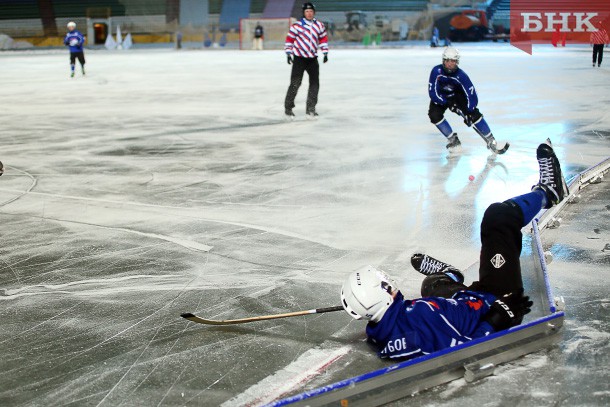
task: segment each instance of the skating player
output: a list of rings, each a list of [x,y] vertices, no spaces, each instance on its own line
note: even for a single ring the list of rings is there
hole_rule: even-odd
[[[70,57],[71,77],[74,77],[75,73],[75,62],[77,58],[81,66],[81,70],[83,77],[85,74],[85,59],[84,55],[83,46],[85,42],[85,38],[76,28],[76,23],[70,21],[67,25],[68,32],[64,40],[64,45],[69,46],[70,52]]]
[[[410,300],[405,298],[388,275],[370,266],[353,272],[344,283],[341,294],[343,308],[354,318],[368,320],[366,331],[369,340],[376,346],[381,357],[398,358],[412,358],[427,354],[518,325],[533,303],[524,295],[519,259],[522,246],[521,228],[530,222],[541,208],[549,208],[561,201],[567,192],[563,180],[560,165],[549,141],[540,145],[537,150],[540,173],[540,179],[531,192],[488,207],[481,224],[481,245],[479,280],[469,286],[463,285],[464,277],[460,271],[449,265],[422,254],[414,254],[411,261],[415,269],[426,275],[421,287],[422,298]]]
[[[302,4],[303,18],[291,26],[287,35],[285,43],[285,51],[287,55],[287,63],[292,65],[291,79],[285,100],[285,114],[289,117],[294,117],[293,109],[295,106],[294,102],[305,71],[309,74],[309,87],[306,105],[306,114],[311,117],[319,116],[315,109],[318,100],[319,82],[319,66],[317,58],[318,47],[324,54],[323,63],[328,62],[328,38],[324,24],[314,18],[315,14],[315,5],[309,2]]]
[[[430,100],[428,115],[431,121],[448,140],[447,149],[452,150],[460,146],[461,142],[443,115],[447,109],[461,116],[467,126],[474,127],[475,131],[482,137],[491,151],[500,154],[504,153],[509,147],[508,143],[501,149],[497,149],[497,143],[487,123],[478,108],[478,97],[474,86],[467,74],[459,66],[460,54],[456,48],[447,47],[442,54],[442,64],[435,66],[431,71],[428,88]]]

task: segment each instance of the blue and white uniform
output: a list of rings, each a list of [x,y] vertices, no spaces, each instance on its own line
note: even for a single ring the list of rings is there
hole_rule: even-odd
[[[444,70],[442,65],[436,65],[431,72],[429,82],[429,95],[432,102],[444,106],[448,104],[450,99],[454,99],[463,95],[466,99],[467,112],[471,112],[478,106],[478,97],[474,85],[466,73],[458,67],[455,72],[448,73]]]
[[[402,293],[398,292],[393,302],[378,323],[369,322],[366,328],[366,332],[369,339],[377,348],[379,356],[383,358],[414,358],[469,341],[473,339],[486,336],[494,332],[490,324],[482,320],[496,298],[494,295],[480,292],[466,291],[460,291],[451,298],[431,297],[412,300],[405,300]]]
[[[75,66],[76,60],[77,58],[81,66],[82,74],[85,75],[85,60],[83,47],[85,42],[85,38],[78,30],[74,29],[75,23],[71,22],[67,25],[69,30],[64,39],[64,45],[69,46],[70,52],[70,59],[71,77],[74,77],[75,73]]]
[[[444,116],[445,110],[450,109],[462,117],[467,126],[473,126],[479,135],[485,140],[489,147],[495,140],[487,123],[478,109],[478,98],[476,90],[472,82],[466,73],[458,67],[452,72],[448,72],[442,64],[434,67],[430,74],[428,89],[430,100],[428,115],[431,121],[439,130],[443,135],[449,139],[451,137],[457,140],[457,136]]]
[[[85,37],[77,30],[72,31],[67,33],[64,40],[64,44],[69,47],[71,53],[83,52],[83,46],[85,41]]]

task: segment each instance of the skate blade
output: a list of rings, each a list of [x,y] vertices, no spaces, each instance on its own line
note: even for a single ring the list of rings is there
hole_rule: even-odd
[[[562,173],[562,187],[564,195],[564,199],[569,197],[570,193],[566,180]]]

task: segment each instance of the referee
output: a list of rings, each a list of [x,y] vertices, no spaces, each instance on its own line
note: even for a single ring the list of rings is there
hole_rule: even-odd
[[[291,79],[285,100],[285,114],[289,117],[295,116],[292,110],[295,106],[294,101],[303,78],[304,72],[308,72],[309,80],[309,87],[306,105],[306,114],[312,118],[318,115],[315,109],[317,103],[319,87],[319,66],[317,58],[317,49],[321,49],[324,55],[323,63],[328,62],[328,38],[324,24],[315,19],[315,7],[311,2],[307,2],[302,5],[303,18],[291,26],[287,35],[285,43],[285,51],[287,55],[287,63],[292,65]]]
[[[592,60],[592,66],[595,67],[596,63],[599,68],[602,62],[604,50],[604,45],[610,43],[610,40],[607,32],[602,25],[602,21],[598,21],[599,29],[591,34],[591,43],[593,47]]]

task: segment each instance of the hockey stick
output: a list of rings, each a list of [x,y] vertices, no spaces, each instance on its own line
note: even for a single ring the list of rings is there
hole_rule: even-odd
[[[226,325],[239,324],[260,321],[299,316],[311,314],[318,314],[343,310],[343,306],[331,307],[314,309],[281,314],[269,315],[246,318],[230,320],[212,320],[204,319],[192,313],[184,313],[180,316],[195,323],[210,325]]]
[[[474,122],[470,124],[466,123],[467,118],[465,113],[460,109],[456,107],[455,109],[449,109],[457,114],[465,120],[465,124],[469,127],[473,127],[475,131],[483,140],[487,142],[486,137],[474,126]],[[492,145],[488,145],[488,147],[493,154],[503,154],[507,151],[510,146],[510,142],[505,142],[505,146],[500,149]]]
[[[510,142],[505,142],[504,146],[500,149],[492,145],[493,146],[488,146],[492,153],[497,154],[503,154],[507,151],[510,146]],[[473,125],[474,126],[472,126],[476,133],[485,141],[487,141],[484,135]]]

